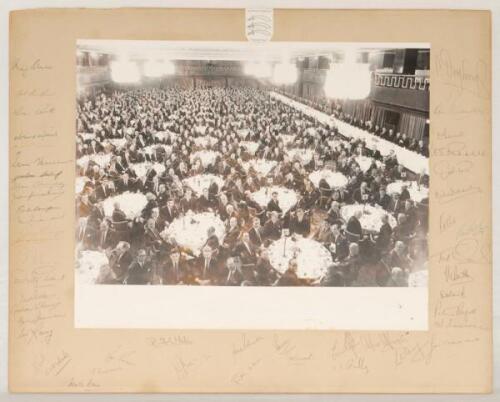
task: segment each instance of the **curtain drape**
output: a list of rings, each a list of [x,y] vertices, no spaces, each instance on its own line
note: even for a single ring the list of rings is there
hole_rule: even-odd
[[[372,115],[373,106],[371,102],[367,100],[347,100],[343,102],[342,109],[344,113],[349,115],[358,120],[366,121],[371,119]]]
[[[418,140],[422,139],[424,134],[426,122],[426,118],[414,114],[406,113],[402,113],[400,120],[400,126],[399,131],[402,133],[406,133],[407,137],[414,138]]]
[[[371,119],[373,127],[374,127],[378,125],[379,127],[383,127],[383,125],[385,117],[385,109],[381,107],[377,106],[374,106],[373,111],[371,117]]]

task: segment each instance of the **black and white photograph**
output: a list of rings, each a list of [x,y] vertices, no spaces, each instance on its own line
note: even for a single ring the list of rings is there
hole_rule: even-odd
[[[269,43],[78,40],[76,48],[76,85],[75,282],[82,285],[124,287],[135,285],[166,288],[170,286],[426,288],[428,276],[430,47],[424,44],[384,43]]]

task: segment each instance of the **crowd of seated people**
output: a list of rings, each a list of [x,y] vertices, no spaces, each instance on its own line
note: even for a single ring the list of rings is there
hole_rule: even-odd
[[[428,176],[417,176],[402,167],[393,153],[385,157],[368,149],[362,141],[343,138],[337,131],[271,97],[267,91],[245,88],[211,88],[187,89],[173,87],[165,89],[128,89],[81,99],[77,105],[77,158],[89,157],[88,163],[75,169],[77,177],[86,178],[85,186],[76,196],[76,212],[79,224],[76,234],[78,251],[95,250],[106,254],[110,265],[97,276],[96,284],[170,284],[252,286],[407,286],[410,273],[425,268],[427,259],[428,210],[426,201],[415,203],[406,188],[400,193],[387,194],[386,186],[396,180],[415,180],[427,186]],[[329,250],[333,262],[321,278],[300,278],[297,272],[297,261],[292,258],[285,272],[280,272],[269,262],[269,246],[286,234],[313,238]],[[211,227],[204,235],[207,239],[201,250],[192,250],[181,244],[167,230],[171,223],[189,211],[200,212],[212,211],[225,223],[225,234],[221,239]],[[361,227],[359,212],[345,221],[341,215],[342,206],[357,203],[369,204],[384,209],[379,232],[368,232]],[[138,216],[128,217],[117,201],[111,216],[105,216],[103,200],[127,192],[143,193],[148,201]],[[290,210],[284,211],[275,193],[264,207],[254,200],[252,193],[269,184],[285,187],[298,193],[298,202]],[[323,178],[317,188],[308,177],[310,173],[325,168],[342,173],[349,180],[343,188],[332,188]],[[183,180],[205,172],[223,178],[222,187],[214,182],[198,196]],[[266,176],[253,168],[245,169],[245,162],[257,158],[275,161],[276,165]],[[217,151],[218,157],[206,167],[201,160],[189,156],[202,149]],[[143,162],[153,162],[164,166],[164,172],[155,171],[153,163],[143,176],[138,176],[131,165]],[[315,155],[306,163],[297,155],[290,157],[289,148],[311,149]],[[355,158],[360,155],[372,157],[374,162],[366,172],[362,170]],[[110,155],[109,163],[102,167],[91,159],[96,155]],[[196,144],[195,138],[209,136],[217,140],[203,147]],[[258,142],[255,155],[246,148],[242,141]],[[293,135],[293,141],[285,144],[280,134]],[[124,139],[122,146],[111,145],[110,139]],[[397,223],[394,227],[388,223],[391,215]],[[150,145],[156,150],[152,153],[144,152]],[[246,139],[240,132],[248,132]]]
[[[406,133],[396,132],[393,128],[389,128],[375,124],[370,120],[364,121],[344,112],[341,104],[333,100],[328,99],[325,97],[321,97],[314,100],[303,98],[295,95],[291,95],[283,91],[277,90],[279,92],[295,100],[305,104],[317,110],[333,116],[349,124],[367,131],[381,138],[400,146],[401,147],[417,153],[429,158],[429,148],[428,143],[421,138],[410,137]]]

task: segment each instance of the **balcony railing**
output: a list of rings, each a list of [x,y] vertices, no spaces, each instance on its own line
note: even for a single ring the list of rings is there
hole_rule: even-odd
[[[374,73],[374,79],[375,85],[381,87],[404,89],[408,89],[424,91],[428,91],[430,86],[430,81],[429,77],[424,76],[410,75],[399,74],[385,73]]]

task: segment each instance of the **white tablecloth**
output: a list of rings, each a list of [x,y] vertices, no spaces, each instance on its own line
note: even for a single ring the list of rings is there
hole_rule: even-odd
[[[326,273],[328,266],[332,264],[332,260],[331,255],[327,249],[320,243],[314,240],[297,236],[296,242],[290,237],[285,239],[281,238],[270,245],[269,250],[269,254],[270,262],[275,269],[282,273],[286,271],[288,267],[289,260],[295,257],[298,265],[297,274],[300,278],[305,278],[316,279],[322,276]]]
[[[267,176],[272,169],[277,165],[277,162],[263,159],[253,159],[248,162],[244,162],[243,164],[243,168],[248,172],[251,166],[257,173],[263,174],[261,175],[266,176]]]
[[[201,174],[194,176],[190,177],[183,180],[183,183],[192,189],[195,194],[201,195],[204,189],[208,189],[212,182],[215,182],[218,186],[220,190],[224,184],[224,180],[220,177],[212,174]]]
[[[214,164],[219,154],[218,152],[206,150],[204,150],[193,153],[190,158],[191,159],[191,163],[193,163],[195,159],[200,158],[203,166],[207,167]]]
[[[130,166],[131,168],[139,178],[145,176],[149,169],[152,168],[155,170],[158,175],[162,174],[165,170],[165,166],[159,163],[143,162],[142,163],[138,163],[132,164]]]
[[[86,184],[89,180],[88,177],[84,176],[77,176],[75,180],[75,191],[77,194],[81,193]]]
[[[245,147],[248,152],[254,156],[259,146],[259,144],[258,142],[250,141],[243,141],[239,143],[241,144],[239,145]]]
[[[319,189],[319,183],[323,177],[325,178],[331,188],[341,188],[345,186],[348,182],[348,180],[346,176],[339,172],[334,172],[327,169],[319,170],[312,172],[309,176],[309,178],[314,185]]]
[[[203,246],[207,239],[207,231],[209,227],[215,227],[215,233],[219,239],[220,243],[222,243],[225,233],[225,226],[218,216],[210,212],[195,214],[188,212],[187,214],[174,220],[166,230],[167,233],[175,238],[179,245],[189,248],[195,255],[199,255]]]
[[[305,165],[309,163],[312,159],[315,152],[311,149],[294,148],[289,150],[288,151],[288,155],[292,160],[294,159],[298,159]]]
[[[207,127],[207,126],[196,125],[194,129],[195,131],[196,132],[203,135],[204,134],[206,133]]]
[[[111,144],[115,146],[115,147],[119,149],[123,147],[127,142],[128,141],[124,138],[118,138],[116,139],[112,139],[106,140]]]
[[[95,154],[91,155],[85,155],[78,159],[77,161],[77,165],[81,167],[86,168],[88,165],[89,161],[93,161],[94,162],[102,168],[106,167],[109,163],[111,159],[111,154]]]
[[[95,284],[96,280],[101,272],[101,269],[107,267],[109,263],[108,259],[104,252],[95,251],[91,250],[86,250],[81,252],[77,261],[76,280],[78,284]]]
[[[78,134],[82,139],[83,141],[92,140],[96,138],[96,137],[94,133],[78,133]]]
[[[114,203],[117,202],[119,203],[121,209],[129,219],[132,219],[140,215],[140,214],[147,203],[147,200],[145,195],[141,193],[137,193],[125,192],[125,193],[105,199],[103,202],[103,206],[106,217],[111,217],[114,209]]]
[[[166,141],[164,140],[170,139],[172,140],[176,138],[177,134],[169,131],[158,131],[153,135],[161,141]]]
[[[347,142],[339,139],[331,139],[327,141],[327,142],[330,148],[335,149],[342,144]]]
[[[290,209],[297,203],[298,199],[297,194],[292,190],[286,188],[284,187],[274,186],[272,187],[263,187],[258,191],[251,194],[253,198],[261,207],[266,207],[268,203],[272,197],[272,193],[276,191],[278,193],[278,197],[279,205],[283,212],[286,213]]]
[[[212,146],[217,143],[218,139],[212,136],[201,136],[203,137],[198,137],[194,138],[194,141],[197,146],[205,148],[209,146]]]
[[[359,157],[355,157],[356,162],[358,163],[362,171],[366,173],[369,170],[374,160],[376,165],[378,167],[382,166],[382,162],[378,161],[373,158],[365,156],[357,156]]]
[[[281,134],[280,137],[282,140],[285,146],[286,146],[294,141],[295,137],[295,135],[289,134]]]
[[[408,279],[408,286],[411,287],[427,287],[428,285],[428,271],[426,270],[420,270],[409,274]]]
[[[247,138],[250,132],[249,129],[238,129],[237,132],[240,138],[245,139]]]
[[[152,145],[144,147],[143,150],[145,154],[151,155],[156,152],[157,148],[159,147],[163,148],[166,152],[170,152],[172,151],[172,147],[170,145],[160,144],[155,144],[157,145]]]
[[[353,216],[356,211],[361,210],[363,214],[360,219],[360,222],[363,229],[370,232],[378,232],[382,224],[381,219],[383,215],[388,215],[389,221],[388,221],[391,227],[395,227],[397,223],[394,217],[388,213],[381,207],[362,204],[354,204],[352,205],[347,205],[341,208],[341,215],[343,219],[347,222],[351,216]]]
[[[270,96],[302,112],[331,127],[336,126],[342,135],[346,137],[360,139],[366,141],[367,147],[371,149],[378,149],[382,155],[388,155],[391,149],[395,151],[399,163],[415,173],[429,173],[429,159],[424,156],[408,150],[393,143],[378,137],[366,131],[351,125],[299,102],[293,100],[285,96],[275,92],[271,92]]]
[[[387,187],[386,192],[391,195],[395,193],[401,194],[403,184],[407,186],[411,199],[417,202],[421,202],[424,198],[428,198],[428,193],[429,191],[427,187],[422,186],[418,186],[416,181],[403,181],[399,180],[389,184]]]

